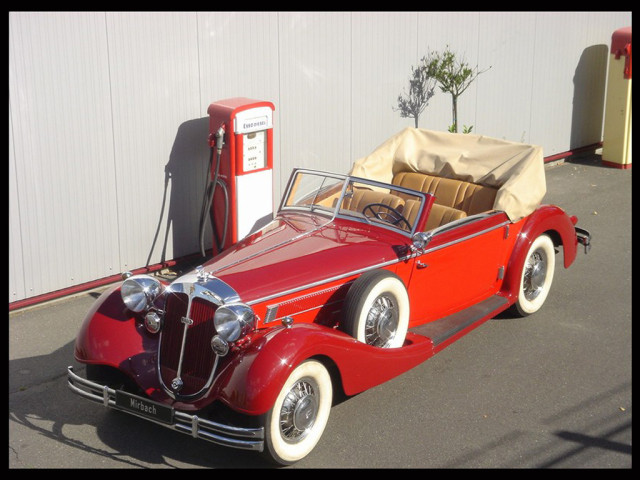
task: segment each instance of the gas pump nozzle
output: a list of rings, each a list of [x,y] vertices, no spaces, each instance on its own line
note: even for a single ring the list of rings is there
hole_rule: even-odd
[[[215,142],[219,156],[221,153],[222,149],[224,145],[224,137],[225,133],[224,124],[222,124],[216,132],[215,135]]]

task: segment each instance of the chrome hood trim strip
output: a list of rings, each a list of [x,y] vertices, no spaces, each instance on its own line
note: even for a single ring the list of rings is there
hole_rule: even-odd
[[[186,274],[172,282],[167,288],[168,293],[183,293],[195,298],[196,297],[212,302],[219,306],[230,303],[240,302],[240,295],[229,285],[215,276],[197,271],[197,272]]]

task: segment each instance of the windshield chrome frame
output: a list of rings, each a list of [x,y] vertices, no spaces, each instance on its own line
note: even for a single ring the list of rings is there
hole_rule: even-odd
[[[302,211],[329,216],[328,224],[336,218],[348,219],[371,225],[375,225],[404,235],[411,238],[416,231],[418,220],[422,214],[427,202],[427,195],[432,195],[426,193],[395,185],[355,176],[327,172],[318,170],[302,168],[296,168],[292,172],[281,200],[278,212],[285,211]],[[353,211],[352,214],[340,213],[340,206],[343,202],[348,185],[352,183],[360,183],[374,187],[402,192],[421,199],[421,204],[413,226],[411,224],[411,231],[407,231],[387,222],[375,220]],[[323,176],[343,181],[342,188],[334,209],[324,208],[314,208],[314,206],[286,206],[285,202],[289,197],[294,184],[294,180],[299,173]]]

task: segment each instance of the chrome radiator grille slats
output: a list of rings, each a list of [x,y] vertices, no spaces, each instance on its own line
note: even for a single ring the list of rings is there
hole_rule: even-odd
[[[190,312],[187,311],[189,303],[188,295],[184,293],[172,293],[168,295],[165,307],[165,316],[160,345],[159,362],[161,380],[169,392],[181,396],[190,396],[198,394],[202,389],[206,387],[212,375],[216,362],[216,357],[210,346],[211,339],[215,334],[213,318],[217,305],[201,298],[192,298]],[[184,383],[178,392],[171,388],[172,382],[178,374],[182,342],[186,334],[183,356],[179,376]],[[185,322],[190,319],[189,325],[185,328]]]

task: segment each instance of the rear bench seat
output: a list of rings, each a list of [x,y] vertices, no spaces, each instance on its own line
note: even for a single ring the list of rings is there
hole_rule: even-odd
[[[426,230],[430,230],[444,224],[472,215],[493,209],[497,189],[460,180],[445,178],[417,172],[399,172],[394,176],[392,184],[427,193],[432,193],[436,197],[427,221]],[[413,225],[419,209],[419,202],[410,199],[408,195],[398,191],[391,193],[383,193],[366,189],[355,189],[352,196],[346,198],[341,208],[361,212],[369,204],[381,203],[397,210]],[[376,211],[381,210],[378,206],[372,208]]]
[[[394,176],[392,184],[436,195],[434,203],[462,211],[468,216],[493,209],[497,189],[460,180],[445,178],[417,172],[399,172]],[[400,197],[404,195],[399,192]]]

